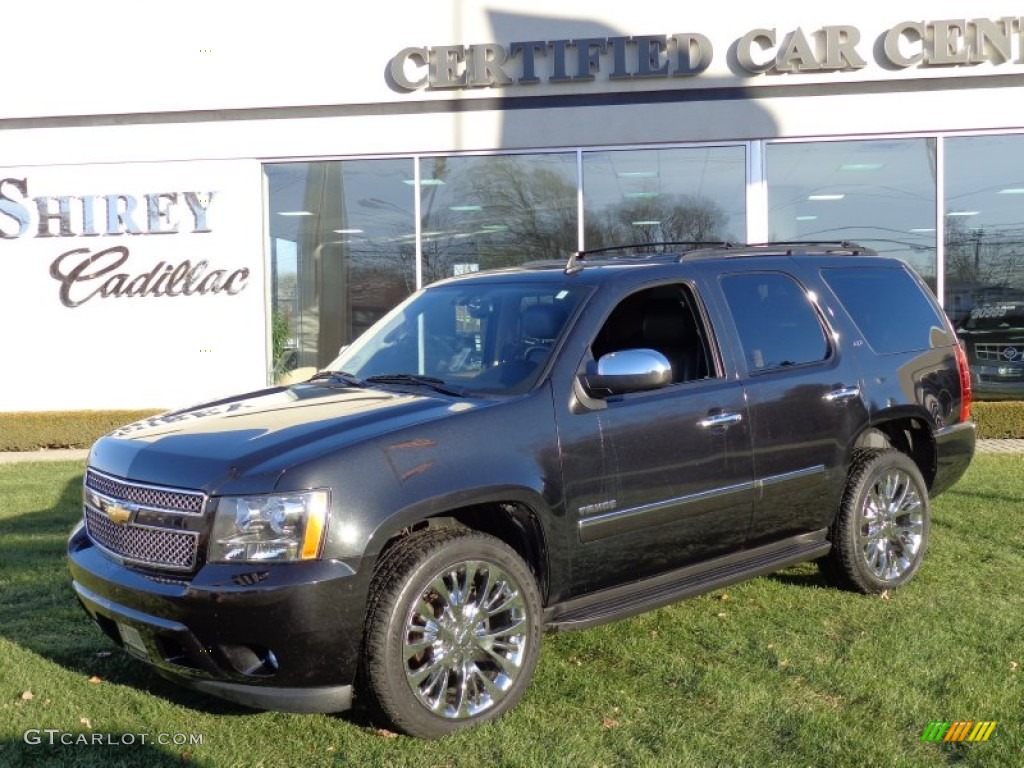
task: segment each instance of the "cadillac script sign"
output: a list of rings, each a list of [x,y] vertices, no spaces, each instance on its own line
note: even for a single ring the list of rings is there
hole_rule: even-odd
[[[60,250],[50,262],[49,275],[59,283],[59,299],[66,308],[78,307],[94,298],[163,297],[216,294],[236,295],[246,287],[249,276],[248,267],[226,268],[213,265],[207,260],[160,261],[141,267],[134,266],[130,249],[125,244],[105,245],[112,238],[188,234],[202,235],[212,232],[208,214],[218,194],[214,191],[164,191],[139,194],[117,193],[74,195],[31,195],[29,177],[0,179],[0,240],[28,238],[86,242],[97,238],[101,246],[84,245]]]

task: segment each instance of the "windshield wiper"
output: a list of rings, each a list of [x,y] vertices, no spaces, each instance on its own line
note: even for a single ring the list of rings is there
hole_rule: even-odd
[[[308,381],[310,382],[326,380],[329,384],[340,383],[354,387],[365,387],[365,383],[360,379],[352,374],[344,371],[326,370],[321,370],[314,374]]]
[[[444,380],[439,378],[425,375],[402,373],[369,376],[365,379],[365,383],[384,384],[399,384],[425,386],[441,393],[464,398],[466,391],[448,386]]]

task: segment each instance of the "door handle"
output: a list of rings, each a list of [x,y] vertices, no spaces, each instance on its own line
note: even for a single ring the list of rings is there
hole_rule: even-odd
[[[829,402],[836,403],[841,403],[859,397],[861,393],[860,388],[855,385],[850,387],[842,387],[832,391],[824,395],[824,399]]]
[[[697,425],[704,428],[727,427],[741,422],[743,417],[740,413],[728,412],[721,413],[709,416],[698,421]]]

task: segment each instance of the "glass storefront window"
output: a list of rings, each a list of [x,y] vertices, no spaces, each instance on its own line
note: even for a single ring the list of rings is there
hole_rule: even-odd
[[[911,265],[935,291],[936,281],[936,192],[935,141],[931,138],[797,143],[769,143],[766,148],[769,240],[776,241],[855,241],[880,253],[899,257]]]
[[[423,284],[429,283],[464,272],[509,266],[540,259],[563,259],[577,248],[577,174],[575,153],[480,156],[448,156],[425,158],[420,161]]]
[[[583,153],[585,248],[627,244],[649,244],[671,242],[745,241],[745,150],[743,146],[598,151]]]
[[[615,245],[746,240],[746,145],[710,146],[366,159],[266,165],[272,305],[273,379],[294,368],[319,368],[418,287],[455,274],[565,257],[575,249]],[[944,238],[944,305],[966,345],[980,396],[1024,398],[1024,162],[1024,135],[954,137],[943,140],[945,178],[943,222],[936,223],[936,138],[765,143],[768,239],[775,241],[853,241],[908,262],[935,290],[939,230]],[[578,179],[583,178],[583,237],[580,243]],[[421,222],[416,227],[417,192]]]
[[[971,368],[975,395],[982,399],[1024,399],[1024,135],[950,138],[945,141],[945,307],[963,341]]]
[[[276,164],[265,165],[269,199],[269,231],[271,259],[273,378],[295,368],[321,367],[336,356],[340,347],[350,342],[415,289],[415,248],[413,159],[388,159]]]

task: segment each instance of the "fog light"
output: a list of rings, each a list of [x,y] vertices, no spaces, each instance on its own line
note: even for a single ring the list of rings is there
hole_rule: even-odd
[[[278,660],[272,650],[254,645],[244,645],[222,644],[219,648],[223,656],[234,670],[241,674],[251,676],[264,677],[274,675],[278,670]]]

